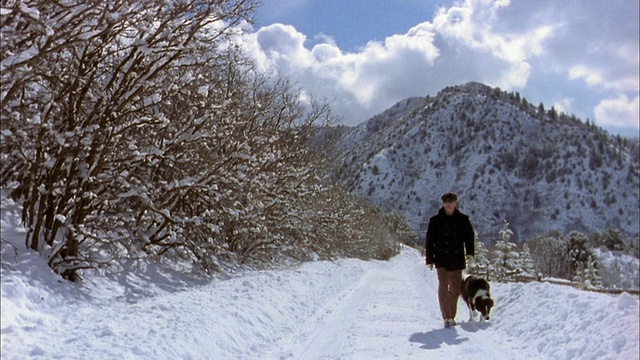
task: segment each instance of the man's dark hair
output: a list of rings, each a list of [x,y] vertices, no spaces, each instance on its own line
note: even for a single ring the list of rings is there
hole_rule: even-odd
[[[441,198],[444,203],[457,201],[458,198],[456,194],[452,192],[446,192],[448,193],[444,193]]]

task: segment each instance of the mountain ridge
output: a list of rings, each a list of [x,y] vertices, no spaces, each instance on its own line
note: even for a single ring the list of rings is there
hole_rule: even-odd
[[[349,192],[377,204],[387,211],[396,211],[404,214],[415,230],[424,231],[429,219],[440,206],[439,195],[446,191],[456,191],[460,196],[460,209],[470,215],[481,240],[487,242],[494,241],[505,220],[510,223],[516,239],[520,241],[554,230],[565,232],[575,230],[587,233],[601,232],[613,228],[632,236],[638,234],[638,208],[640,183],[638,173],[640,159],[637,141],[611,135],[602,129],[556,110],[533,105],[517,92],[507,92],[475,82],[447,87],[434,96],[408,98],[400,101],[385,111],[354,127],[343,129],[336,135],[330,148],[336,168],[332,178],[346,187]]]

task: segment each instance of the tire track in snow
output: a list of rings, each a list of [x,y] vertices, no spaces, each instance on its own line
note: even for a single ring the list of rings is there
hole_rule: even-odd
[[[368,357],[367,353],[372,353],[374,358],[379,346],[388,347],[399,341],[406,346],[409,341],[410,333],[407,329],[412,325],[418,330],[424,329],[428,315],[425,303],[425,296],[430,296],[429,286],[417,271],[424,271],[424,267],[416,269],[414,261],[408,261],[406,254],[386,262],[379,262],[377,267],[363,274],[358,282],[353,286],[338,294],[330,301],[317,310],[313,316],[297,330],[293,338],[280,343],[279,359],[331,359],[361,357]]]
[[[372,283],[371,279],[377,271],[375,270],[370,270],[362,276],[357,285],[339,295],[323,309],[323,313],[317,319],[313,319],[310,323],[305,324],[305,329],[309,334],[297,348],[293,351],[295,359],[307,359],[311,358],[322,359],[333,359],[338,358],[340,349],[344,346],[348,346],[353,338],[349,331],[353,321],[353,314],[359,311],[365,303],[371,290]]]
[[[380,262],[373,268],[362,275],[357,283],[339,293],[329,301],[311,310],[309,319],[292,331],[293,335],[278,342],[277,349],[268,359],[406,359],[416,357],[470,359],[519,359],[523,358],[546,359],[542,354],[531,354],[518,340],[507,337],[501,329],[489,323],[464,323],[452,329],[443,328],[437,297],[437,278],[435,272],[427,271],[423,260],[416,251],[408,251],[387,262]],[[457,320],[467,320],[466,306],[460,300]]]

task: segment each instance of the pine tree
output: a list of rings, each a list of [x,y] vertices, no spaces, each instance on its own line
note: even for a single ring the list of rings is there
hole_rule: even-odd
[[[489,278],[489,274],[490,262],[488,258],[489,252],[485,245],[479,239],[479,238],[476,232],[474,238],[475,246],[475,250],[474,259],[470,261],[467,265],[468,272],[472,274]]]
[[[522,252],[518,263],[520,271],[523,276],[534,278],[537,276],[536,272],[535,263],[532,257],[530,249],[528,245],[524,243]]]
[[[575,274],[573,278],[573,281],[580,284],[586,288],[592,289],[595,288],[602,288],[602,277],[600,276],[599,265],[597,261],[593,256],[589,255],[586,261],[576,263]]]
[[[590,256],[588,260],[587,265],[585,271],[585,285],[589,288],[602,288],[602,280],[599,269],[599,265],[597,261],[594,257]]]
[[[505,219],[503,229],[499,232],[500,238],[496,243],[493,255],[493,268],[495,272],[496,279],[499,281],[504,281],[509,280],[508,277],[517,270],[517,259],[519,258],[519,254],[513,250],[516,246],[516,244],[510,241],[513,233],[509,228],[509,224]]]
[[[570,279],[578,275],[581,268],[583,269],[587,267],[590,258],[593,258],[593,250],[587,237],[583,234],[573,230],[569,235],[569,240],[567,246],[567,256],[573,272],[572,276],[569,277]]]

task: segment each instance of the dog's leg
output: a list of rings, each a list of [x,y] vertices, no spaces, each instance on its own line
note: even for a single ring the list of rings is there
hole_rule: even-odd
[[[469,309],[469,321],[472,322],[472,321],[476,321],[477,317],[477,311],[473,302],[467,304]]]

